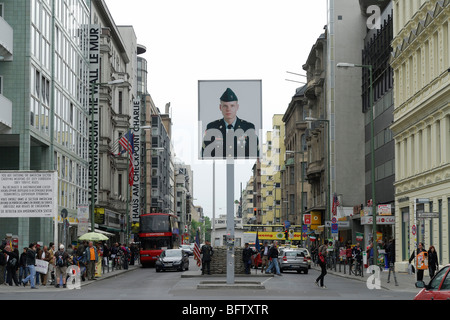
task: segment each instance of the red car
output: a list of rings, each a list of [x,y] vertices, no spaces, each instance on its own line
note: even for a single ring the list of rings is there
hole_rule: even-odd
[[[437,273],[433,278],[427,286],[422,280],[417,282],[415,287],[423,289],[415,296],[414,300],[450,300],[450,264],[444,267],[440,270]]]

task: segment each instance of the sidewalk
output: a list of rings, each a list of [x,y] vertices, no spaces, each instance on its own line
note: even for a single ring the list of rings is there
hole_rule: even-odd
[[[396,275],[398,286],[395,285],[395,281],[392,272],[390,278],[390,283],[387,283],[388,276],[389,272],[383,269],[380,273],[380,284],[381,288],[394,291],[405,291],[418,293],[421,290],[415,287],[416,277],[415,279],[415,274],[409,275],[408,273],[400,272],[395,272]],[[345,270],[346,273],[344,275],[344,265],[341,265],[341,270],[339,273],[339,265],[336,266],[336,271],[333,269],[327,269],[327,275],[333,275],[343,277],[363,282],[367,282],[368,278],[373,275],[368,273],[368,269],[365,268],[363,272],[363,277],[348,274],[348,265]],[[316,270],[320,272],[320,266],[312,264],[311,268]],[[429,277],[424,277],[425,284],[429,282]]]
[[[31,292],[53,292],[63,290],[71,290],[68,288],[57,288],[53,285],[48,284],[45,286],[39,285],[35,286],[39,289],[31,289],[29,282],[25,288],[23,285],[15,286],[13,281],[13,286],[5,285],[0,285],[0,294],[5,293]],[[100,277],[96,277],[95,280],[89,280],[81,281],[81,287],[95,283],[99,281],[118,276],[118,275],[141,268],[140,264],[136,264],[134,265],[129,265],[128,270],[120,269],[122,270],[116,270],[102,274]]]

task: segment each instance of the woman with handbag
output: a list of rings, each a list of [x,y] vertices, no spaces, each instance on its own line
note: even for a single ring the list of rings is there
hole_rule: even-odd
[[[325,240],[323,245],[319,247],[318,252],[318,261],[319,265],[321,268],[321,272],[320,276],[316,279],[315,284],[320,287],[326,290],[326,286],[324,284],[324,278],[327,273],[326,268],[326,260],[328,244],[328,240]]]

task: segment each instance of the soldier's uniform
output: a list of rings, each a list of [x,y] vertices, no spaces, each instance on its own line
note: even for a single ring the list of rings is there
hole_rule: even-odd
[[[223,118],[209,123],[206,128],[205,134],[203,139],[202,152],[202,158],[240,158],[259,157],[259,145],[257,133],[256,133],[254,124],[236,117],[236,119],[233,125],[228,125]],[[237,97],[232,90],[228,88],[219,100],[227,102],[233,101],[237,101]],[[227,135],[234,140],[228,143],[227,139]]]

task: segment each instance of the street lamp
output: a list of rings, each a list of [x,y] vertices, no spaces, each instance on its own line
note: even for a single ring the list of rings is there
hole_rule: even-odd
[[[374,264],[376,264],[378,257],[377,253],[376,234],[376,212],[375,185],[375,158],[374,149],[375,151],[374,142],[374,119],[373,114],[374,110],[373,91],[373,65],[366,65],[347,63],[338,63],[337,66],[339,68],[345,68],[343,69],[359,67],[360,68],[365,68],[369,69],[369,107],[371,130],[371,176],[372,198],[372,218],[373,222],[372,226],[373,240],[372,242],[373,246],[373,254]]]
[[[316,121],[321,122],[325,122],[327,125],[327,137],[328,135],[327,142],[327,191],[327,205],[328,217],[331,221],[331,169],[330,152],[331,154],[330,143],[330,121],[327,119],[318,119],[311,117],[305,117],[304,121],[309,122]],[[331,232],[330,230],[330,234],[331,236]]]
[[[95,221],[94,217],[95,203],[95,181],[94,177],[95,173],[94,166],[94,156],[95,152],[94,143],[94,135],[95,109],[94,111],[95,104],[94,95],[95,87],[98,87],[108,85],[117,85],[126,82],[122,79],[118,79],[104,83],[90,83],[91,95],[91,133],[91,175],[91,204],[90,202],[91,208],[91,232],[95,232]]]

